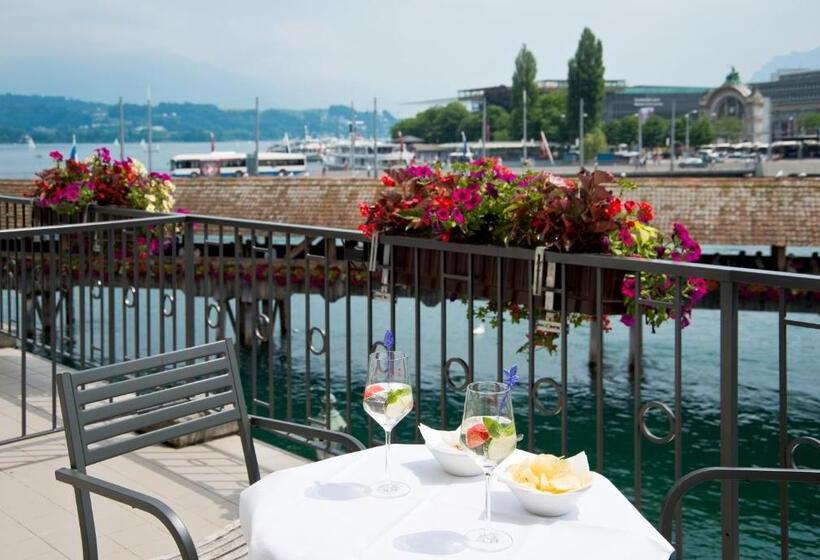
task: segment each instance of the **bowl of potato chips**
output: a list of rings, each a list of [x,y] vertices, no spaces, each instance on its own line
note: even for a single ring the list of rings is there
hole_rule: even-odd
[[[551,517],[564,515],[573,509],[583,492],[591,487],[595,476],[589,469],[586,453],[582,452],[574,456],[565,458],[547,454],[529,455],[522,460],[506,467],[499,478],[503,482],[509,487],[525,509],[532,514]]]

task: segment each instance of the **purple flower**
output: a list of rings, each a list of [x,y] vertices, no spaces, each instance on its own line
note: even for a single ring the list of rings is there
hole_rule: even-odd
[[[635,324],[635,320],[633,316],[633,315],[626,313],[621,315],[620,322],[625,325],[629,327],[631,327]]]
[[[150,176],[153,178],[163,181],[169,181],[172,179],[170,175],[166,173],[156,172],[152,172]]]
[[[394,335],[391,330],[387,329],[385,333],[383,342],[386,349],[390,351],[394,350],[395,344],[395,339]]]
[[[520,379],[517,373],[517,365],[514,365],[510,368],[504,370],[503,378],[505,383],[510,386],[510,388],[514,387],[520,380]]]
[[[50,158],[57,162],[60,162],[64,160],[64,157],[59,150],[54,150],[49,153]]]
[[[660,245],[656,247],[656,258],[661,259],[665,256],[666,252],[666,247],[662,246],[664,245]]]
[[[100,159],[105,163],[110,163],[111,159],[110,151],[106,148],[105,147],[101,147],[96,150],[97,153]]]
[[[520,381],[520,379],[517,373],[517,365],[513,365],[512,367],[503,371],[503,375],[504,383],[508,384],[509,391],[504,393],[499,404],[498,415],[500,417],[504,410],[508,398],[511,393],[512,388]]]
[[[452,213],[452,217],[458,225],[462,225],[464,222],[464,217],[462,213],[459,209],[455,209]]]
[[[493,185],[492,184],[488,184],[487,186],[486,184],[486,193],[489,197],[493,198],[497,198],[498,196],[498,192],[497,188]]]
[[[602,252],[608,252],[609,250],[610,244],[610,240],[608,236],[604,235],[602,236],[601,237],[601,244]]]
[[[446,208],[439,208],[436,212],[436,217],[441,221],[445,221],[449,219],[450,217],[450,211]]]

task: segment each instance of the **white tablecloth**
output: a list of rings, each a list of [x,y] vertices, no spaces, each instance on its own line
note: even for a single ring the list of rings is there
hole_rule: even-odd
[[[240,500],[240,520],[250,549],[250,560],[286,560],[411,559],[448,555],[457,558],[536,558],[570,560],[605,558],[609,560],[667,560],[673,549],[654,528],[605,477],[598,475],[592,487],[581,496],[576,510],[558,518],[543,518],[526,513],[506,485],[493,481],[491,489],[493,523],[514,538],[513,548],[497,553],[480,552],[465,547],[462,534],[483,524],[484,477],[460,478],[447,475],[423,445],[392,445],[391,450],[393,478],[411,485],[411,494],[395,499],[379,499],[366,495],[367,487],[383,478],[384,448],[379,447],[272,473],[242,492]],[[517,452],[507,460],[516,460]]]

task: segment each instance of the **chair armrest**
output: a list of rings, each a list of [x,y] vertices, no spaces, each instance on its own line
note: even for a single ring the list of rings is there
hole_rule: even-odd
[[[177,514],[167,505],[153,497],[89,475],[73,469],[61,468],[54,472],[57,480],[71,485],[76,489],[90,492],[130,506],[143,511],[152,515],[161,521],[174,538],[183,560],[198,560],[198,555],[192,538],[187,528]]]
[[[260,428],[270,432],[278,432],[288,434],[296,434],[308,438],[314,438],[326,441],[340,443],[348,452],[363,451],[366,447],[358,439],[347,433],[280,420],[262,417],[254,415],[249,415],[250,422],[251,426]]]
[[[820,484],[820,470],[810,469],[786,468],[714,467],[707,467],[690,472],[679,479],[668,492],[661,509],[660,526],[660,531],[664,538],[671,541],[673,515],[678,504],[685,493],[704,482],[713,481],[758,481],[781,482],[797,482],[815,484]]]

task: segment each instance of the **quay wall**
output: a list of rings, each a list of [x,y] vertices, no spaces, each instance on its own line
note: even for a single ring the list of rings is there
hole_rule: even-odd
[[[820,178],[696,178],[635,178],[638,188],[627,197],[651,202],[657,212],[655,225],[669,232],[674,222],[681,222],[688,226],[692,235],[702,243],[715,244],[756,245],[820,246]],[[355,178],[267,178],[209,178],[181,179],[177,181],[177,207],[196,213],[269,221],[352,229],[359,225],[358,202],[373,199],[382,187],[376,180]],[[0,180],[0,194],[18,195],[30,188],[31,182],[26,180]]]

